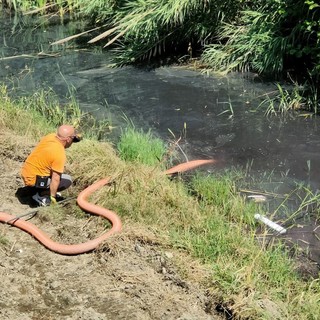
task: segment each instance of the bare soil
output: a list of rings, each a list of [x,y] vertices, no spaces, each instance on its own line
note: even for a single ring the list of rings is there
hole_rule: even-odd
[[[123,232],[111,238],[94,252],[73,256],[66,256],[49,251],[28,233],[3,223],[0,224],[0,279],[1,284],[0,319],[18,320],[39,319],[84,319],[89,320],[116,319],[163,320],[167,319],[192,320],[226,319],[215,312],[215,303],[201,283],[206,278],[206,272],[200,265],[185,254],[174,250],[156,237],[152,231],[140,226],[129,225],[124,222]],[[0,194],[1,200],[0,211],[18,215],[30,210],[30,205],[21,203],[15,195],[18,188],[23,186],[19,173],[22,163],[32,146],[27,144],[24,137],[13,137],[4,132],[0,132],[0,179],[1,185]],[[60,217],[55,216],[51,208],[41,208],[38,214],[29,221],[44,231],[57,242],[72,243],[84,242],[103,231],[103,225],[98,218],[85,213],[77,216],[71,215]]]

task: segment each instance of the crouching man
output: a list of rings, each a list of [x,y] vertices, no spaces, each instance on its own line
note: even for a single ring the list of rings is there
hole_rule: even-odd
[[[38,144],[27,158],[24,163],[21,170],[21,175],[26,186],[35,188],[36,192],[32,197],[40,206],[47,206],[55,203],[60,200],[61,196],[59,192],[68,188],[71,186],[72,182],[71,176],[63,173],[66,162],[66,156],[65,149],[70,147],[73,142],[80,142],[80,136],[76,134],[75,127],[68,125],[61,125],[56,131],[58,132],[49,134],[42,138]]]

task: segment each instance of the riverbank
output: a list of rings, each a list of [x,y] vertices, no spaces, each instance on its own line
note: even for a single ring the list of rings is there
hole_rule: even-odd
[[[282,246],[276,243],[261,247],[256,240],[256,223],[253,217],[256,208],[254,203],[246,203],[237,193],[230,177],[207,176],[194,180],[189,176],[188,188],[181,178],[170,180],[162,173],[161,166],[147,166],[137,162],[126,162],[120,159],[116,148],[106,141],[99,141],[88,133],[83,141],[68,150],[68,165],[66,169],[74,178],[74,185],[68,195],[75,196],[88,185],[103,177],[111,176],[115,183],[112,187],[100,190],[89,200],[117,212],[121,218],[124,228],[123,232],[111,238],[97,250],[89,254],[67,257],[50,252],[22,231],[4,224],[0,225],[1,280],[4,288],[1,312],[6,319],[21,319],[21,313],[25,318],[52,319],[106,318],[124,319],[129,316],[134,319],[218,319],[217,309],[241,318],[262,319],[317,319],[320,315],[317,307],[320,297],[319,283],[311,278],[302,279],[299,275],[296,264],[291,260]],[[22,214],[30,207],[26,204],[21,204],[14,195],[22,183],[19,174],[21,164],[40,136],[55,129],[55,115],[64,116],[63,112],[44,118],[39,111],[45,112],[45,101],[34,101],[30,98],[12,102],[2,90],[1,101],[1,163],[2,201],[1,210],[13,214]],[[43,208],[31,221],[51,235],[54,240],[63,243],[77,243],[93,238],[109,227],[105,222],[84,213],[72,202],[61,208]],[[31,105],[43,107],[34,110]],[[65,121],[77,121],[66,117]]]
[[[209,300],[204,289],[197,284],[196,277],[202,277],[201,268],[196,276],[189,269],[190,279],[182,275],[175,261],[190,261],[189,265],[198,270],[197,264],[182,254],[173,252],[171,247],[165,245],[165,241],[152,231],[132,223],[125,223],[123,231],[118,235],[111,238],[94,252],[70,257],[56,254],[48,250],[28,234],[18,229],[4,224],[0,224],[0,280],[2,284],[2,294],[0,314],[1,319],[19,320],[24,319],[94,319],[176,319],[180,318],[208,320],[221,318],[206,314],[206,304]],[[105,225],[103,221],[81,212],[76,207],[75,200],[58,209],[44,208],[29,221],[39,227],[57,242],[66,243],[84,242],[104,231]],[[1,185],[6,186],[1,189],[1,210],[16,215],[22,214],[31,209],[28,205],[22,205],[14,195],[21,182],[19,174],[22,159],[33,145],[26,137],[17,135],[10,131],[6,131],[2,126],[0,135],[1,143]],[[7,147],[5,154],[3,146],[14,147],[14,152],[9,156]]]
[[[206,272],[184,252],[174,251],[166,236],[160,237],[157,232],[130,219],[123,218],[124,226],[122,233],[112,237],[97,250],[91,253],[74,256],[63,256],[49,251],[27,233],[5,224],[0,224],[0,280],[2,284],[2,295],[0,313],[1,319],[19,320],[24,319],[110,319],[197,319],[208,320],[221,318],[214,312],[206,312],[209,297],[204,289],[196,282],[205,278]],[[15,196],[16,191],[23,186],[19,173],[23,161],[35,144],[38,137],[46,131],[53,130],[52,124],[39,119],[34,122],[34,117],[18,108],[14,109],[6,99],[1,99],[0,141],[1,188],[1,210],[14,215],[20,215],[30,210],[30,203],[21,203]],[[54,208],[43,208],[29,221],[45,231],[54,241],[64,243],[81,243],[95,237],[109,227],[102,219],[95,218],[81,211],[73,200],[64,205]],[[99,143],[86,139],[80,149],[88,150],[102,157],[101,161],[115,161],[115,167],[118,167],[120,160],[116,158],[112,147],[107,143]],[[75,182],[68,195],[75,195],[94,178],[82,180],[80,164],[86,161],[81,152],[82,160],[74,162],[73,157],[69,154],[69,169],[74,174]],[[112,173],[110,171],[98,174],[102,176]],[[98,165],[91,164],[92,169],[97,170]],[[15,118],[17,122],[9,121],[10,117]],[[26,130],[24,135],[19,124]],[[73,150],[74,155],[77,156],[77,150]],[[193,269],[198,271],[193,275]]]

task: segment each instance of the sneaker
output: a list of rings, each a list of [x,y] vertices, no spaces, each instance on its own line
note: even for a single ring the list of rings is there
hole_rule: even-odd
[[[32,195],[32,199],[36,201],[37,202],[39,206],[49,206],[51,201],[50,202],[50,197],[48,196],[40,196],[39,193],[36,193],[33,197]]]
[[[64,200],[65,198],[60,194],[62,193],[58,192],[56,194],[56,201],[59,202]]]

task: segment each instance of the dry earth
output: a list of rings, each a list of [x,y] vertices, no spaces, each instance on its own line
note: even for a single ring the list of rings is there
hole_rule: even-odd
[[[124,224],[123,232],[111,238],[94,252],[73,256],[65,256],[49,251],[30,235],[17,228],[0,223],[0,240],[6,239],[6,243],[0,243],[0,278],[1,284],[0,319],[18,320],[39,319],[84,319],[88,320],[117,319],[128,319],[151,320],[162,319],[198,320],[223,319],[215,311],[214,304],[205,289],[200,287],[199,280],[205,278],[205,271],[195,262],[181,252],[173,251],[170,247],[160,243],[152,232],[140,227]],[[0,211],[18,215],[30,210],[29,205],[21,203],[15,196],[15,191],[23,185],[19,173],[23,160],[32,146],[27,144],[24,137],[12,137],[0,131],[0,181],[2,187],[0,191],[1,201]],[[70,214],[65,218],[55,216],[51,208],[41,208],[36,216],[29,220],[48,234],[57,242],[72,243],[84,242],[103,231],[102,221],[85,213],[77,217]]]

